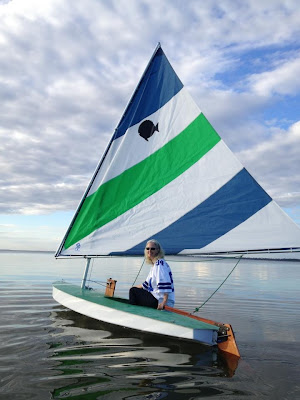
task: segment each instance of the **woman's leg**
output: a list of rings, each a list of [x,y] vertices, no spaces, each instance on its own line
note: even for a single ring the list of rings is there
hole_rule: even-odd
[[[140,288],[134,287],[132,287],[129,292],[129,303],[135,305],[139,305],[153,308],[157,308],[158,304],[158,301],[152,294],[145,290]]]

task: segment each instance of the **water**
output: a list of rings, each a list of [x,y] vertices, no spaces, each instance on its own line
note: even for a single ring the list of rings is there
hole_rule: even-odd
[[[216,350],[207,347],[158,338],[111,326],[79,315],[62,307],[52,299],[52,282],[62,278],[71,282],[78,282],[83,274],[84,260],[55,260],[52,254],[42,253],[21,253],[1,252],[0,257],[0,274],[1,278],[0,295],[0,399],[10,400],[27,399],[64,399],[81,400],[110,399],[168,399],[175,400],[198,399],[300,399],[299,376],[299,308],[300,262],[285,262],[242,260],[222,287],[202,309],[200,315],[223,322],[230,322],[235,331],[236,339],[242,356],[237,366],[229,364]],[[170,262],[176,285],[176,306],[191,312],[206,300],[225,278],[236,262],[232,260],[197,263],[184,263]],[[116,295],[126,296],[128,289],[134,281],[141,265],[140,258],[121,261],[106,259],[93,261],[92,270],[92,280],[105,282],[108,277],[118,280]],[[138,284],[146,277],[148,267],[144,267],[138,279]]]

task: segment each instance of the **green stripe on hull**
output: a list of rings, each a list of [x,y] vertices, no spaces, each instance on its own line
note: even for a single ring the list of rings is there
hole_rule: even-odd
[[[86,198],[69,233],[64,246],[66,249],[90,234],[134,207],[175,179],[193,165],[220,141],[220,137],[213,128],[202,113],[187,127],[187,128],[161,148],[144,160],[132,167],[126,170],[121,174],[100,186],[96,192]],[[170,154],[175,155],[175,157],[170,157]]]

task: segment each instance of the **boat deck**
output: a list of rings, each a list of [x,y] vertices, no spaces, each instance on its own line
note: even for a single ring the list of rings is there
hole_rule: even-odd
[[[72,296],[97,304],[117,310],[140,316],[157,320],[164,322],[181,326],[192,329],[209,330],[216,330],[216,326],[190,318],[187,316],[177,314],[167,311],[163,311],[146,307],[132,305],[127,303],[126,299],[115,297],[105,297],[103,293],[99,291],[82,289],[78,286],[63,282],[55,282],[52,286],[59,290],[60,290]]]

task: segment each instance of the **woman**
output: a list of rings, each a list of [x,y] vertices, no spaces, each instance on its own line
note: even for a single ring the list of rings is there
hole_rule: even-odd
[[[160,310],[164,309],[165,305],[173,307],[175,302],[174,286],[171,269],[168,264],[164,259],[164,252],[158,241],[152,239],[147,242],[144,252],[146,263],[151,264],[151,269],[146,279],[143,284],[131,288],[129,292],[129,303],[135,305],[140,305],[159,309]]]

